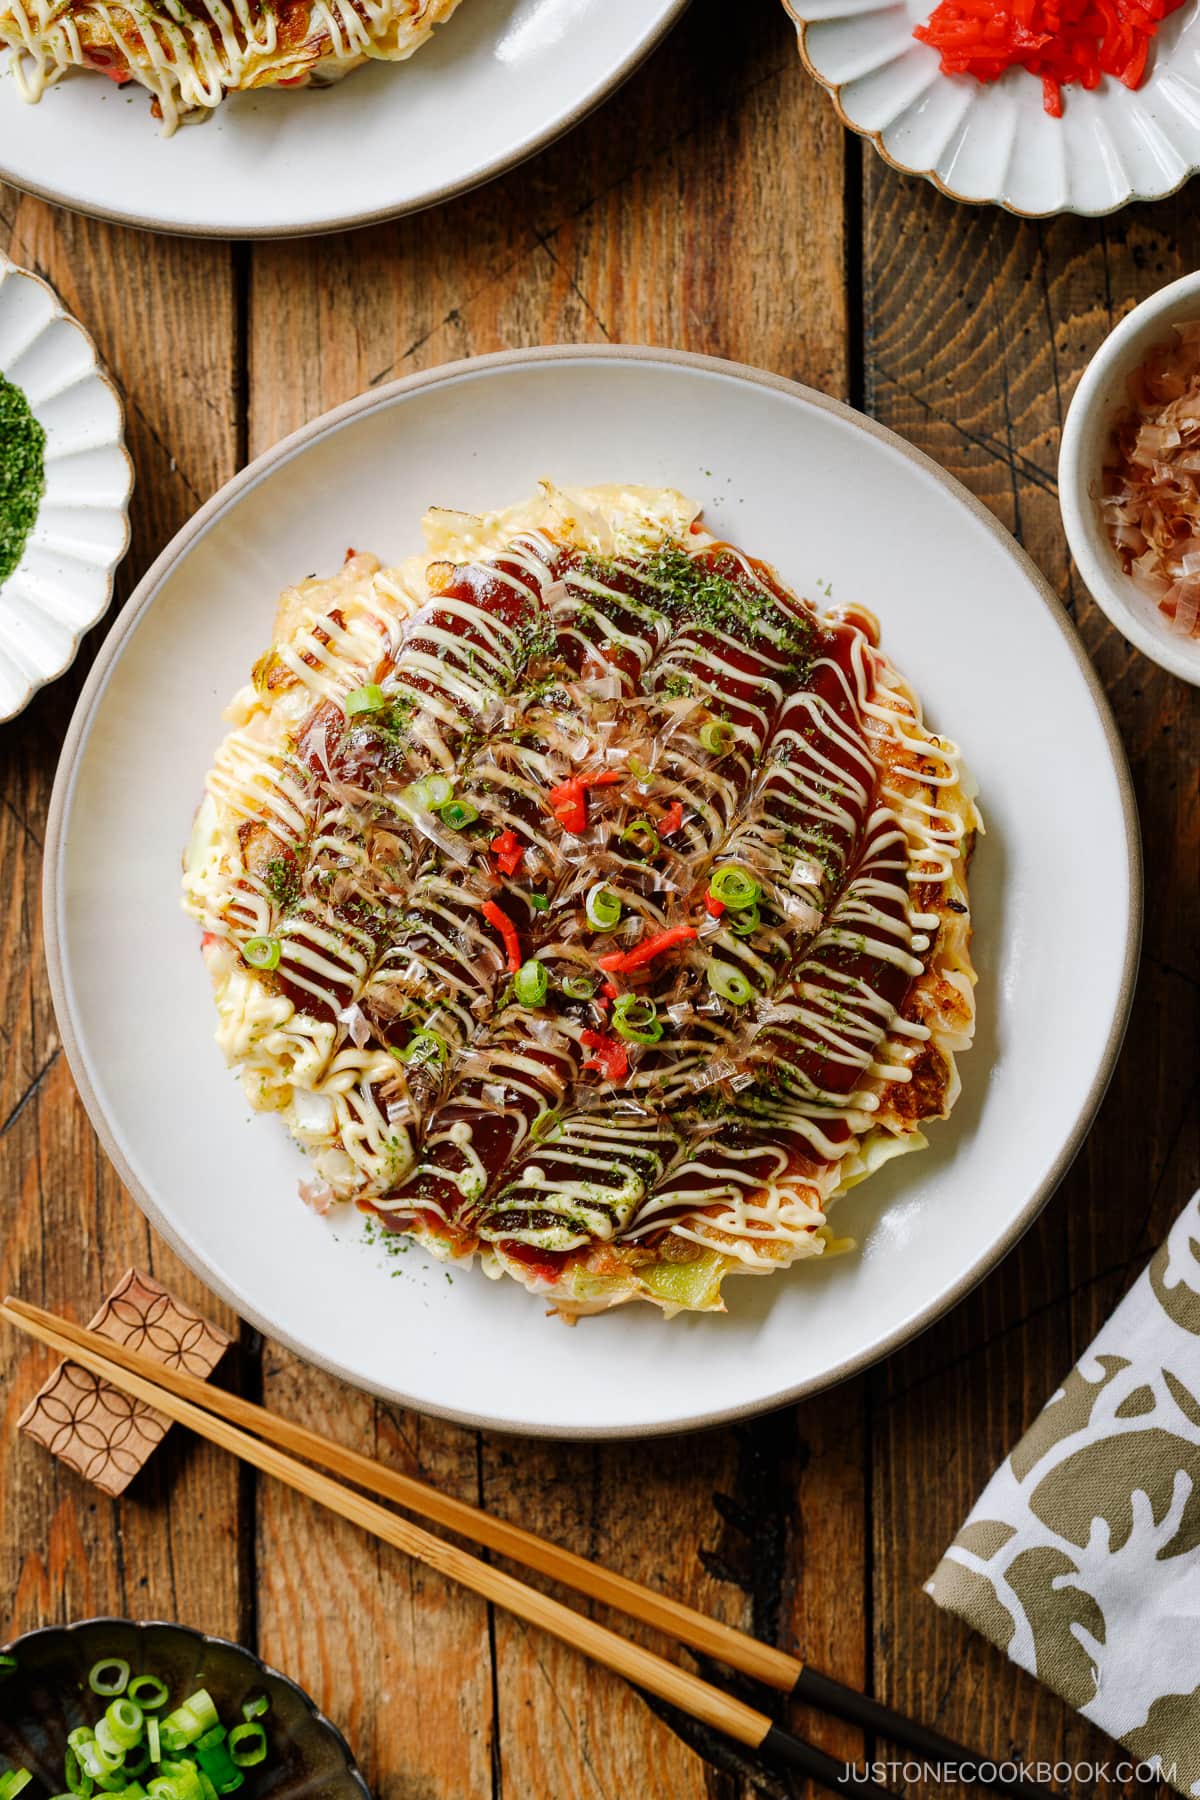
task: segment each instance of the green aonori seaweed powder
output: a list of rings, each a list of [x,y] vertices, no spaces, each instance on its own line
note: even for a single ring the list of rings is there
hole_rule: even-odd
[[[19,563],[27,538],[36,520],[45,485],[44,466],[45,430],[33,415],[24,393],[0,374],[0,584],[4,583]]]

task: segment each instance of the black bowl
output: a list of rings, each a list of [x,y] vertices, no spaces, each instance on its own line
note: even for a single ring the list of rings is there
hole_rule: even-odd
[[[0,1763],[28,1768],[42,1786],[38,1800],[62,1792],[67,1734],[77,1726],[93,1724],[106,1703],[88,1689],[88,1672],[102,1659],[115,1656],[128,1662],[134,1674],[154,1674],[169,1686],[173,1706],[200,1686],[209,1689],[223,1721],[240,1721],[243,1701],[266,1693],[271,1706],[262,1719],[270,1746],[267,1762],[252,1770],[238,1800],[371,1800],[370,1792],[342,1735],[296,1684],[238,1645],[174,1624],[99,1618],[63,1627],[49,1627],[28,1633],[5,1648],[18,1665],[0,1684]]]

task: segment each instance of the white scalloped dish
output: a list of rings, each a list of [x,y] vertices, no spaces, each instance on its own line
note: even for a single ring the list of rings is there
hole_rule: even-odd
[[[1106,75],[1097,89],[1064,88],[1064,117],[1053,119],[1043,111],[1041,81],[1017,69],[990,85],[940,72],[938,52],[912,38],[913,27],[930,17],[933,0],[783,0],[798,28],[801,55],[809,71],[828,91],[844,124],[872,140],[887,162],[904,172],[924,175],[953,199],[997,204],[1022,215],[1041,216],[1067,211],[1091,217],[1108,213],[1132,201],[1158,199],[1175,192],[1200,166],[1200,2],[1191,0],[1161,25],[1142,86],[1134,92]]]
[[[65,311],[49,284],[0,256],[0,373],[23,392],[45,435],[45,490],[18,565],[0,585],[0,720],[19,714],[37,690],[70,667],[85,632],[103,616],[111,599],[114,572],[129,542],[128,508],[134,473],[124,445],[122,405],[113,384],[100,367],[91,337]]]

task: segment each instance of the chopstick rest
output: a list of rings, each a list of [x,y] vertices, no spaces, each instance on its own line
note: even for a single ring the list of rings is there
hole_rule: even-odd
[[[18,1420],[18,1428],[110,1497],[122,1494],[166,1435],[172,1422],[167,1416],[74,1362],[62,1361]],[[231,1343],[229,1335],[176,1298],[150,1275],[131,1267],[90,1322],[89,1329],[117,1346],[140,1354],[165,1367],[207,1380]]]

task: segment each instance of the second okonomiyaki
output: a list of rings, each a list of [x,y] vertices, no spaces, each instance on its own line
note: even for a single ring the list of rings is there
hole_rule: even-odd
[[[879,646],[876,619],[862,607],[824,613],[792,594],[772,568],[708,533],[694,504],[670,489],[558,489],[548,483],[532,502],[482,517],[433,510],[425,520],[428,555],[394,570],[351,550],[339,575],[284,592],[272,644],[235,700],[185,858],[185,905],[199,921],[219,1015],[218,1040],[254,1107],[278,1113],[311,1161],[301,1194],[320,1210],[350,1200],[437,1254],[513,1277],[568,1316],[644,1299],[667,1311],[719,1311],[728,1274],[773,1272],[830,1246],[829,1203],[893,1156],[924,1146],[923,1123],[949,1114],[975,1023],[966,868],[980,821],[956,745],[926,727],[918,700]]]

